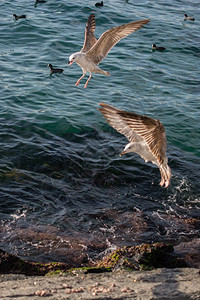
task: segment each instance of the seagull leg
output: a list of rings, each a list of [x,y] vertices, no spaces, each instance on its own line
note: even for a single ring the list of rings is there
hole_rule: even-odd
[[[166,179],[166,175],[162,166],[160,166],[159,170],[160,168],[161,177],[160,186],[162,187],[165,183]]]
[[[81,80],[85,75],[85,73],[83,73],[83,74],[78,80],[75,85],[76,86],[78,86]]]
[[[165,184],[165,182],[164,178],[162,178],[159,184],[161,187]]]
[[[92,73],[90,73],[90,75],[84,86],[84,88],[86,88],[90,79],[91,79],[92,75]]]
[[[168,187],[170,183],[171,171],[169,167],[168,168],[164,167],[160,167],[161,179],[160,184],[161,188],[164,184],[166,188]]]

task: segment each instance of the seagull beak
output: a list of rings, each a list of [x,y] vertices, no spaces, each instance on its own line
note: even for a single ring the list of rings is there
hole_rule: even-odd
[[[126,153],[127,152],[123,151],[119,154],[120,157]]]
[[[72,64],[73,62],[73,61],[68,61],[69,68]]]

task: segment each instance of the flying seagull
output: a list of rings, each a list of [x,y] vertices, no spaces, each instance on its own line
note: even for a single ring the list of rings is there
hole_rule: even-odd
[[[69,58],[69,62],[68,63],[70,67],[74,61],[82,68],[83,74],[76,83],[75,85],[79,85],[80,81],[85,75],[87,71],[91,74],[90,75],[84,87],[85,88],[87,87],[88,83],[92,76],[92,73],[99,73],[108,76],[110,75],[110,73],[99,68],[98,65],[107,55],[112,48],[116,44],[123,38],[124,38],[130,34],[144,26],[144,25],[150,21],[149,19],[142,20],[129,23],[112,28],[103,33],[98,40],[96,38],[94,34],[95,32],[95,15],[91,14],[88,19],[85,30],[85,39],[83,47],[80,52],[73,53]]]
[[[120,154],[120,156],[130,152],[134,152],[140,155],[146,162],[150,161],[158,166],[161,176],[160,186],[168,187],[170,183],[171,171],[167,163],[166,150],[167,143],[165,131],[164,127],[160,121],[152,118],[121,110],[118,109],[110,105],[104,103],[100,103],[101,108],[97,108],[104,116],[110,125],[120,133],[126,136],[130,142],[126,145],[124,149]]]

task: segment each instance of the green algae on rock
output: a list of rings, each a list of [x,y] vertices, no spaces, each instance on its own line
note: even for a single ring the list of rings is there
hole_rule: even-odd
[[[167,244],[163,243],[156,243],[154,244],[144,244],[137,246],[127,246],[118,249],[106,257],[103,261],[99,262],[98,266],[110,267],[114,270],[122,268],[122,269],[135,270],[150,270],[156,268],[170,268],[183,267],[187,267],[187,265],[183,258],[179,257],[174,253],[174,249],[172,245]]]
[[[75,274],[79,273],[83,274],[92,273],[101,273],[114,271],[118,269],[135,270],[151,270],[155,268],[175,268],[188,267],[188,266],[184,259],[176,254],[172,245],[170,245],[163,243],[157,243],[153,244],[144,244],[137,246],[126,246],[118,249],[104,258],[100,262],[75,268],[68,264],[59,262],[45,263],[38,263],[25,261],[0,249],[0,274],[13,273],[31,275],[44,275],[48,276],[57,275],[68,273]]]

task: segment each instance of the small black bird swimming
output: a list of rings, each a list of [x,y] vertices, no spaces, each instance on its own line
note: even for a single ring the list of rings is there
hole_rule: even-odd
[[[97,7],[103,7],[103,1],[99,2],[98,2],[94,5]]]
[[[152,46],[152,50],[163,51],[167,49],[164,47],[157,47],[156,44],[153,44]]]
[[[189,20],[194,21],[196,19],[194,17],[190,17],[186,14],[184,14],[185,18],[184,20]]]
[[[48,1],[44,0],[36,0],[35,2],[35,6],[39,3],[46,3]]]
[[[16,14],[13,14],[13,16],[15,19],[16,20],[24,18],[26,18],[26,15],[21,15],[17,16]]]
[[[46,66],[50,68],[50,75],[54,73],[61,73],[65,70],[57,68],[53,68],[52,64],[49,64]]]

